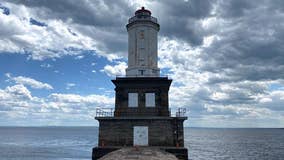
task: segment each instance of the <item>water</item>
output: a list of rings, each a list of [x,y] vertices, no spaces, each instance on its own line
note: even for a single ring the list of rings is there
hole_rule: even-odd
[[[87,160],[91,160],[91,154],[92,148],[97,144],[98,132],[98,128],[94,127],[0,127],[0,159],[7,160]]]
[[[86,160],[91,158],[92,147],[97,146],[98,128],[96,127],[0,127],[0,159],[3,160]],[[189,160],[226,160],[230,159],[243,160],[284,160],[284,129],[216,129],[194,128],[185,128],[185,145],[189,151]]]
[[[284,160],[284,129],[195,129],[190,128],[185,130],[185,137],[189,137],[185,139],[185,143],[189,150],[189,159],[196,160],[207,160],[211,159],[216,160]]]

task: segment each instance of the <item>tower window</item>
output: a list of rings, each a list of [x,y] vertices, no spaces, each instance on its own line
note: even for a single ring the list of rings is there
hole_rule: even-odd
[[[128,93],[128,107],[138,107],[138,93]]]
[[[140,39],[144,39],[144,30],[141,30],[140,33]]]
[[[146,107],[155,107],[155,93],[147,93],[145,94],[146,102]]]
[[[139,71],[139,75],[144,75],[145,70],[137,70]]]
[[[139,61],[139,65],[144,66],[145,65],[144,58],[140,58]]]

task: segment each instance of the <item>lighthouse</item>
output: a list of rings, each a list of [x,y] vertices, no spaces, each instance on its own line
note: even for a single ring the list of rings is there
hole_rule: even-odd
[[[158,34],[160,27],[156,18],[152,16],[150,11],[143,7],[136,11],[134,16],[129,19],[126,27],[128,34],[128,64],[125,77],[117,77],[112,81],[115,87],[115,105],[114,109],[101,108],[97,108],[95,119],[99,121],[99,129],[98,146],[94,148],[92,158],[95,160],[112,151],[126,147],[152,147],[160,149],[173,154],[180,159],[184,160],[188,160],[187,150],[184,146],[183,122],[188,118],[185,115],[185,109],[180,108],[173,112],[169,107],[169,91],[172,80],[167,77],[160,76],[160,70],[158,67]]]
[[[128,34],[128,67],[126,70],[126,77],[159,77],[159,70],[157,62],[158,62],[157,49],[157,38],[158,32],[160,27],[157,21],[157,19],[151,16],[151,12],[143,7],[136,11],[134,16],[130,18],[128,23],[126,27]]]

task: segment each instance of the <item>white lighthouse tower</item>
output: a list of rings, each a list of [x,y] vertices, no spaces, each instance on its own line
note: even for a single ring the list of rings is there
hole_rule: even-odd
[[[157,19],[151,16],[151,12],[143,7],[136,11],[134,16],[130,18],[127,25],[128,37],[128,67],[126,70],[126,77],[159,77],[159,73],[160,71],[157,64],[158,60],[157,49],[157,36],[159,29],[159,24],[157,23]]]

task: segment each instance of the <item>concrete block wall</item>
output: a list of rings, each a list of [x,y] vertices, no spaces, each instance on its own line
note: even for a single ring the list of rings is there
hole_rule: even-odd
[[[126,116],[169,116],[168,92],[172,80],[165,77],[154,78],[152,77],[139,78],[116,78],[116,80],[112,80],[116,87],[115,89],[116,93],[115,100],[115,117]],[[138,107],[134,108],[128,107],[128,93],[138,93]],[[145,107],[145,93],[155,93],[155,101],[156,107]]]
[[[148,126],[148,132],[149,146],[175,146],[178,141],[181,148],[183,145],[183,127],[182,122],[183,124],[184,119],[180,119],[176,121],[175,118],[169,118],[161,119],[163,118],[153,119],[148,118],[146,119],[125,119],[111,118],[105,119],[107,118],[98,119],[100,124],[99,131],[99,146],[133,146],[133,126]],[[176,132],[175,133],[177,123],[179,123],[178,131]],[[175,136],[177,132],[178,132],[179,136]]]

